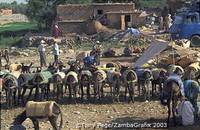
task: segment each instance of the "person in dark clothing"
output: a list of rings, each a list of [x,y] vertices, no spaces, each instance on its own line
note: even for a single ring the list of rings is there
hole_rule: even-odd
[[[101,46],[99,41],[97,41],[95,46],[93,48],[92,52],[91,52],[94,57],[95,61],[97,66],[100,65],[100,60],[101,50]]]

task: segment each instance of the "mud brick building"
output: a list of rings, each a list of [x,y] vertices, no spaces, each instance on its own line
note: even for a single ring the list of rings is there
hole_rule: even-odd
[[[57,8],[57,15],[56,22],[60,27],[64,33],[69,33],[73,32],[82,33],[82,32],[87,33],[96,33],[92,31],[88,27],[92,26],[92,22],[93,20],[97,20],[101,22],[104,26],[111,28],[118,29],[125,29],[128,27],[132,27],[139,26],[145,23],[145,17],[139,17],[141,13],[140,11],[135,10],[135,4],[133,3],[94,3],[90,4],[73,4],[59,5]]]
[[[13,13],[11,9],[1,9],[0,14],[4,15],[8,15]]]

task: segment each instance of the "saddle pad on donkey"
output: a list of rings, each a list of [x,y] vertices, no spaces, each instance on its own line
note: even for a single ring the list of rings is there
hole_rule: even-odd
[[[34,78],[33,79],[35,82],[36,77],[40,77],[42,80],[41,84],[42,83],[48,83],[50,78],[52,77],[52,76],[51,72],[47,71],[42,71],[42,72],[35,74]]]
[[[183,83],[180,77],[181,76],[179,76],[176,74],[173,74],[169,75],[169,76],[166,81],[165,83],[165,87],[166,85],[169,81],[175,81],[178,85],[180,87],[182,96],[185,96]]]

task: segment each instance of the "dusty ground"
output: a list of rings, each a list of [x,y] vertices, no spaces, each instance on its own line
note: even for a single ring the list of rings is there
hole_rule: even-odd
[[[102,128],[100,129],[108,128],[115,129],[113,128],[124,129],[128,127],[132,129],[135,128],[139,128],[139,124],[144,127],[151,128],[157,128],[161,129],[166,126],[167,111],[167,107],[160,105],[159,100],[155,98],[153,101],[148,102],[144,102],[141,97],[136,96],[136,103],[127,103],[124,99],[122,95],[120,101],[122,102],[118,103],[112,101],[108,94],[100,101],[92,99],[88,101],[77,100],[77,104],[69,101],[67,93],[64,98],[57,103],[61,104],[61,108],[64,116],[64,124],[63,129],[87,129]],[[5,107],[4,98],[2,98],[1,111],[1,130],[7,130],[13,121],[14,117],[24,110],[24,107],[18,107],[8,110]],[[27,63],[34,62],[34,66],[37,66],[39,62],[37,54],[33,54],[28,57],[12,57],[11,61],[15,62],[15,61]],[[119,61],[123,64],[131,64],[134,60],[131,58],[119,57],[121,58],[103,58],[103,63],[114,61]],[[187,130],[189,129],[194,130],[200,130],[200,121],[198,121],[192,126],[184,127],[179,125],[175,127],[170,126],[170,129]],[[52,129],[49,122],[40,122],[40,126],[42,130]],[[28,130],[33,130],[33,124],[28,118],[23,124]],[[70,59],[65,57],[73,57],[75,53],[66,54],[61,55],[61,60],[66,61]],[[48,61],[52,61],[52,57],[48,56]],[[135,127],[131,127],[132,124]],[[122,92],[123,95],[123,89]]]

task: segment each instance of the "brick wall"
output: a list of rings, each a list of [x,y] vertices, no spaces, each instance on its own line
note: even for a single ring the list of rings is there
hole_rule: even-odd
[[[130,11],[134,9],[135,9],[135,4],[133,3],[122,4],[124,3],[120,4],[79,4],[73,4],[61,5],[57,7],[57,15],[58,21],[67,20],[86,20],[90,18],[90,16],[93,16],[93,13],[96,17],[97,15],[98,10],[102,10],[104,15],[106,12],[115,11],[121,11],[119,10],[126,11]]]
[[[70,33],[80,33],[84,32],[84,23],[80,22],[75,22],[77,23],[73,22],[59,22],[58,25],[61,29],[63,33],[63,34]]]

